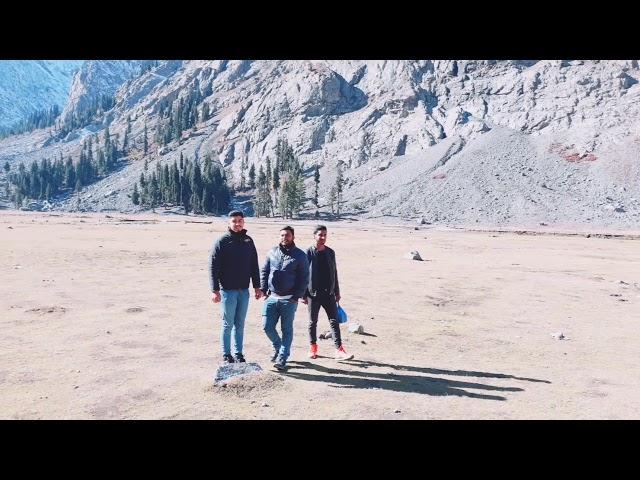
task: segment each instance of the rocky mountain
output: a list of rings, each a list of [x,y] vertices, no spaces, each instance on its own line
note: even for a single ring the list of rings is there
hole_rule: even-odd
[[[33,112],[57,105],[62,109],[67,101],[73,76],[83,64],[82,60],[55,61],[47,60],[31,60],[27,61],[11,60],[0,60],[0,129],[10,127],[27,118]]]
[[[321,169],[320,195],[324,213],[338,163],[344,167],[347,184],[344,210],[348,215],[369,218],[423,218],[425,222],[458,225],[517,225],[545,223],[636,228],[640,227],[640,71],[637,60],[625,61],[458,61],[222,61],[214,61],[167,61],[143,65],[132,62],[88,62],[75,79],[63,118],[83,108],[83,99],[108,91],[115,94],[115,104],[100,120],[76,130],[74,135],[51,139],[52,133],[41,131],[0,141],[0,162],[30,161],[45,156],[77,154],[82,138],[109,125],[111,134],[122,136],[129,117],[134,148],[125,168],[85,190],[79,199],[83,209],[135,210],[128,197],[144,163],[140,147],[145,124],[151,143],[148,161],[170,163],[181,155],[197,159],[212,154],[238,178],[242,164],[263,165],[274,152],[278,138],[286,138],[308,170],[317,163]],[[164,125],[160,114],[169,103],[177,104],[195,91],[200,92],[199,108],[207,107],[211,115],[163,147],[156,142],[154,132]],[[61,200],[58,208],[75,209],[79,203]]]

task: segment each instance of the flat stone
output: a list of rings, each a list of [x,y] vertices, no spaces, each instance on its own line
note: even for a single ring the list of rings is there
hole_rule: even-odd
[[[234,377],[252,374],[263,370],[258,363],[244,363],[239,363],[225,364],[218,367],[214,380],[214,384],[219,385]]]

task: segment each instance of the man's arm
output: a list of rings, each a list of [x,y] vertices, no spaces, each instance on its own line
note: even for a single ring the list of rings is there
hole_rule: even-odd
[[[251,270],[251,275],[253,287],[254,289],[261,288],[261,282],[259,266],[257,251],[254,243],[252,241],[252,256],[251,265],[252,263]]]
[[[303,297],[308,287],[309,277],[309,262],[306,254],[298,256],[298,263],[296,271],[296,282],[294,292],[290,302],[296,302],[301,297]]]
[[[307,283],[307,287],[303,296],[302,300],[304,304],[308,304],[308,297],[310,297],[309,285]],[[311,266],[312,260],[311,248],[308,248],[306,252],[307,259],[309,264],[309,266]]]
[[[260,283],[261,283],[257,251],[255,245],[252,240],[251,245],[252,245],[251,272],[251,277],[256,299],[259,299],[262,295],[261,287]]]
[[[220,246],[220,242],[218,239],[214,244],[212,248],[210,253],[209,270],[209,278],[210,288],[212,292],[219,291],[220,287],[219,281],[221,268],[220,256],[221,250]]]
[[[267,295],[268,289],[268,282],[270,271],[270,260],[271,252],[268,252],[265,258],[261,271],[261,278],[260,287],[264,295]]]
[[[333,256],[334,258],[335,282],[335,286],[334,291],[336,298],[336,299],[339,303],[341,297],[340,292],[338,277],[337,263],[335,253],[335,251]]]

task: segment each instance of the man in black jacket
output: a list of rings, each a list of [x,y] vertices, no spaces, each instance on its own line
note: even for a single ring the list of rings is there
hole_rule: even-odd
[[[320,307],[324,309],[328,317],[336,350],[335,358],[339,360],[349,360],[355,356],[347,354],[342,344],[339,323],[337,319],[337,304],[341,299],[336,262],[335,252],[326,245],[327,235],[327,228],[323,225],[317,225],[314,230],[314,238],[315,244],[306,251],[310,267],[309,284],[303,302],[308,305],[309,319],[309,337],[311,346],[309,357],[315,360],[318,351],[316,334],[318,318]]]
[[[245,318],[247,313],[249,297],[249,280],[252,280],[256,299],[261,298],[259,270],[257,252],[253,240],[246,233],[244,226],[244,214],[240,211],[236,210],[229,213],[229,223],[227,233],[218,238],[211,251],[209,265],[209,277],[212,294],[212,302],[221,304],[222,321],[221,340],[221,346],[224,363],[245,362],[243,354],[243,337]],[[234,336],[235,358],[231,355],[231,332]]]

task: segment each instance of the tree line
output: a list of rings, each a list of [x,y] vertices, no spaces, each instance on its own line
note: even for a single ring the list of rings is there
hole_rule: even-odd
[[[60,114],[60,108],[58,105],[54,105],[48,108],[38,110],[32,113],[25,119],[11,127],[0,130],[0,138],[5,138],[11,135],[15,135],[28,132],[53,125]]]
[[[106,176],[118,167],[120,157],[127,153],[119,148],[117,134],[113,140],[107,127],[100,144],[98,135],[91,136],[84,140],[79,157],[75,163],[71,156],[64,159],[61,153],[59,158],[54,159],[42,158],[40,162],[34,161],[28,169],[21,161],[16,172],[9,173],[10,168],[7,162],[4,167],[11,187],[9,197],[16,207],[21,207],[25,199],[40,200],[50,200],[56,195],[66,192],[78,192],[84,187]]]
[[[145,170],[147,174],[141,173],[139,181],[134,184],[131,199],[133,204],[151,208],[158,206],[183,206],[187,215],[191,210],[195,213],[212,214],[218,215],[227,211],[231,195],[224,170],[207,155],[202,166],[198,162],[185,159],[181,152],[179,163],[175,161],[170,167],[166,163],[163,167],[157,162],[154,172],[148,173],[148,165],[145,159]]]

